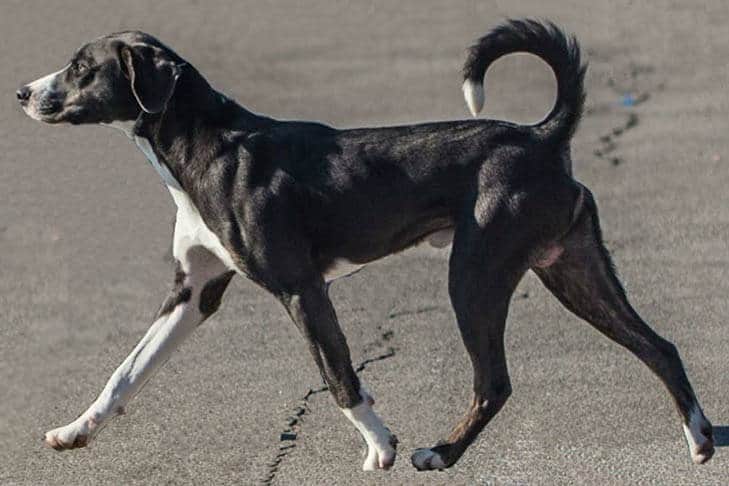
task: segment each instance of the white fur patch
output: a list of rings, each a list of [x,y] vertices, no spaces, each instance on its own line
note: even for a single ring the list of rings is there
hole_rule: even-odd
[[[475,118],[483,108],[485,99],[484,90],[482,82],[477,82],[470,79],[466,79],[462,86],[465,100],[471,113]]]
[[[149,162],[155,169],[160,176],[167,187],[182,190],[180,184],[172,174],[167,166],[159,161],[148,139],[142,137],[134,136],[134,140],[139,149],[141,150]],[[176,197],[173,193],[173,199]],[[175,200],[175,204],[179,201]]]
[[[396,452],[392,444],[393,436],[373,410],[367,393],[362,390],[361,392],[363,399],[361,403],[350,409],[341,409],[344,414],[354,425],[362,435],[368,447],[368,452],[362,468],[365,471],[370,471],[378,469],[389,469],[395,461]]]
[[[168,189],[177,207],[177,215],[173,248],[173,255],[179,259],[185,252],[187,248],[198,245],[205,247],[222,261],[228,269],[240,272],[228,250],[224,247],[217,236],[207,227],[195,205],[165,164],[159,161],[147,138],[134,136],[137,145],[161,177]]]
[[[705,453],[701,452],[705,447],[709,439],[702,433],[702,428],[706,427],[707,423],[698,406],[694,405],[689,414],[689,424],[683,424],[683,428],[693,461],[698,464],[704,463],[708,459]]]
[[[60,449],[68,449],[80,445],[74,445],[77,437],[84,437],[83,444],[85,446],[108,420],[123,412],[125,406],[151,377],[152,373],[158,369],[178,346],[195,328],[201,319],[197,303],[189,302],[177,306],[171,314],[163,316],[154,322],[145,335],[130,354],[112,375],[96,400],[79,418],[66,426],[47,432],[44,440],[49,446]],[[94,424],[93,430],[89,424]]]
[[[58,450],[82,447],[89,443],[98,432],[99,428],[93,426],[97,423],[86,418],[84,414],[73,422],[65,426],[57,428],[47,432],[44,437],[45,444]]]
[[[151,377],[151,373],[167,360],[171,354],[194,329],[202,318],[198,304],[199,296],[195,295],[190,301],[180,304],[169,314],[161,317],[153,323],[148,331],[132,352],[115,372],[98,398],[95,404],[96,412],[104,418],[115,415],[117,410],[125,406],[141,387]]]
[[[34,81],[28,84],[28,87],[33,91],[41,91],[50,89],[52,87],[56,77],[66,71],[70,67],[70,63],[63,68],[53,73],[49,74]]]

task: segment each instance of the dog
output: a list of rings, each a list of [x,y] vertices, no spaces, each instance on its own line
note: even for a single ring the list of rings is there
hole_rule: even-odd
[[[542,122],[528,126],[492,120],[449,121],[405,126],[340,130],[314,122],[278,120],[252,113],[213,88],[195,68],[153,36],[135,30],[112,34],[83,45],[64,68],[18,89],[17,97],[26,115],[46,123],[103,124],[119,128],[136,144],[164,181],[177,207],[172,247],[176,265],[173,287],[144,337],[114,373],[93,404],[72,423],[45,433],[45,442],[57,451],[86,446],[113,417],[119,414],[180,343],[218,309],[226,287],[235,275],[243,275],[277,297],[299,329],[336,403],[365,440],[368,450],[363,470],[388,469],[395,463],[397,440],[372,409],[374,401],[353,370],[349,350],[328,295],[328,284],[376,260],[426,241],[438,246],[451,243],[448,288],[457,323],[474,369],[473,400],[448,437],[432,448],[415,449],[410,461],[419,470],[444,469],[454,465],[487,424],[500,411],[512,392],[504,349],[504,329],[510,298],[522,276],[531,269],[566,308],[636,355],[662,380],[677,406],[693,462],[704,463],[714,455],[712,428],[700,407],[675,346],[656,334],[631,307],[602,240],[596,203],[592,193],[572,176],[570,142],[583,112],[585,71],[576,39],[549,22],[511,19],[482,37],[470,48],[463,72],[465,101],[475,118],[484,105],[483,76],[494,60],[514,52],[530,53],[543,59],[553,70],[558,84],[556,104]]]

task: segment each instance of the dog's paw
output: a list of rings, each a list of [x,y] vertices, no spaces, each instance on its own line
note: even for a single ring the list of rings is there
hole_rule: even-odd
[[[433,449],[425,448],[420,448],[415,450],[415,451],[411,457],[411,462],[414,467],[420,471],[433,470],[441,470],[447,467],[441,455]]]
[[[698,408],[694,408],[690,414],[688,424],[684,424],[683,428],[690,451],[692,461],[696,464],[703,464],[710,460],[714,453],[713,429],[711,424]]]
[[[377,442],[371,444],[367,442],[367,453],[366,458],[362,467],[363,471],[388,470],[394,465],[396,457],[396,451],[398,440],[396,436],[389,431],[389,429],[385,429],[387,434],[385,437],[378,437]]]
[[[692,460],[696,464],[703,464],[707,462],[712,458],[714,451],[713,431],[709,421],[703,421],[706,423],[692,427],[685,427],[685,432]]]
[[[695,464],[703,464],[709,461],[715,452],[711,426],[709,426],[691,440],[689,442],[690,451],[692,460]]]
[[[691,450],[692,459],[695,464],[703,464],[709,461],[713,456],[715,451],[713,441],[711,440],[707,440],[697,448]]]
[[[96,423],[90,419],[79,418],[75,421],[65,426],[54,429],[45,433],[44,439],[44,443],[50,447],[58,451],[83,447],[87,446],[93,437],[93,433],[96,428]]]

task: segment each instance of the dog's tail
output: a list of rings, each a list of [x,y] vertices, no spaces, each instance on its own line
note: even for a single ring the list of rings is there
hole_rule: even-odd
[[[558,84],[557,100],[553,108],[546,118],[534,126],[535,131],[543,138],[560,144],[569,140],[574,133],[581,117],[585,98],[583,83],[586,66],[582,64],[579,45],[573,36],[569,36],[552,23],[526,19],[508,21],[482,37],[471,47],[463,70],[464,78],[463,90],[466,101],[471,112],[475,116],[480,112],[484,103],[483,81],[487,69],[496,60],[505,55],[518,52],[530,53],[543,59],[553,70]]]

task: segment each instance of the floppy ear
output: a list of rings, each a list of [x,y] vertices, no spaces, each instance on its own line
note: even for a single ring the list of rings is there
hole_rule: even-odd
[[[142,110],[148,113],[158,113],[162,111],[173,94],[177,80],[181,72],[181,68],[175,64],[163,50],[153,46],[141,44],[132,46],[123,46],[120,52],[121,60],[130,81],[132,91]]]

